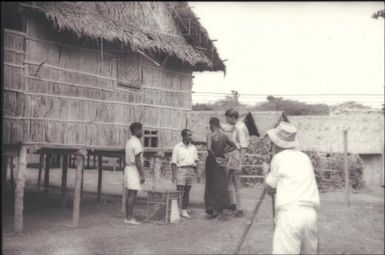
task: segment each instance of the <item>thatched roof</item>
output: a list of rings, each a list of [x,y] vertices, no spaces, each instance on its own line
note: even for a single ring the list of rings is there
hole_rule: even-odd
[[[190,118],[187,127],[193,131],[193,137],[194,141],[204,142],[208,133],[210,132],[209,127],[209,121],[211,117],[217,117],[221,121],[221,125],[226,126],[226,120],[224,115],[224,111],[192,111],[189,118]],[[252,115],[259,134],[261,137],[265,135],[268,130],[275,127],[282,119],[282,112],[278,111],[262,111],[260,112],[251,112]],[[243,120],[248,112],[240,112],[242,120]]]
[[[87,37],[95,39],[103,39],[110,42],[119,41],[134,51],[141,51],[149,53],[158,53],[173,57],[193,67],[194,71],[216,71],[220,70],[225,71],[225,66],[220,59],[216,49],[208,35],[186,2],[57,2],[31,2],[22,4],[22,6],[43,14],[60,31],[64,30],[73,32],[80,37]]]
[[[298,127],[298,132],[297,136],[300,144],[299,148],[308,151],[316,151],[330,153],[344,153],[343,130],[348,128],[348,152],[360,154],[371,154],[384,153],[384,114],[358,114],[344,115],[340,115],[328,116],[289,116],[289,121]]]

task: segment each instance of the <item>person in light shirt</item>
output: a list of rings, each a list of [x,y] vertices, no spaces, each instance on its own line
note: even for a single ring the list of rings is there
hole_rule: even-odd
[[[196,146],[192,144],[192,133],[189,129],[185,129],[181,131],[182,141],[175,146],[172,153],[171,168],[172,166],[172,182],[177,185],[177,190],[183,192],[182,201],[182,205],[181,216],[189,219],[191,218],[187,211],[187,209],[189,202],[189,194],[193,181],[196,177],[198,175],[197,171],[198,155],[197,151]]]
[[[269,130],[267,134],[273,143],[273,149],[274,155],[272,159],[269,173],[265,173],[265,183],[268,194],[273,195],[276,191],[275,208],[276,212],[274,229],[272,254],[318,254],[318,239],[317,212],[320,204],[319,197],[319,193],[312,164],[310,158],[304,153],[296,149],[298,143],[296,139],[297,130],[295,126],[287,122],[282,122],[274,129]]]
[[[227,169],[228,175],[228,186],[230,198],[230,205],[229,209],[233,211],[235,216],[242,216],[242,212],[240,209],[240,198],[238,188],[240,186],[238,176],[242,169],[242,163],[245,152],[249,145],[249,133],[247,128],[245,124],[239,117],[239,113],[234,109],[230,109],[225,112],[226,121],[230,125],[231,129],[226,131],[231,131],[231,139],[237,147],[237,149],[225,155],[228,159]]]

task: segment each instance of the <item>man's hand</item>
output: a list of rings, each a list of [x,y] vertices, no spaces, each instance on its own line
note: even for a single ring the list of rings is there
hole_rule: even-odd
[[[143,175],[140,175],[140,182],[142,185],[145,181],[145,179]]]

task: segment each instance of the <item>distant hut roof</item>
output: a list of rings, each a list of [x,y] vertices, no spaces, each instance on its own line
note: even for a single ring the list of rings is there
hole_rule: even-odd
[[[316,151],[334,153],[344,153],[343,130],[348,128],[348,152],[360,154],[375,154],[384,152],[384,114],[358,114],[344,115],[340,115],[322,116],[289,116],[289,121],[295,125],[298,129],[297,137],[300,144],[299,148],[303,150],[312,151]]]
[[[206,135],[210,132],[209,127],[209,119],[212,117],[217,117],[221,122],[221,124],[226,126],[226,120],[224,115],[224,111],[192,111],[190,117],[187,127],[193,131],[193,139],[196,141],[206,141]],[[255,111],[251,113],[252,115],[259,134],[260,136],[264,136],[269,129],[273,128],[281,121],[283,116],[281,111]],[[244,118],[248,112],[240,112],[241,118]]]
[[[31,2],[21,5],[41,13],[50,20],[58,30],[72,31],[80,37],[89,37],[95,39],[103,39],[111,42],[118,41],[129,47],[134,51],[142,51],[154,53],[162,53],[176,58],[192,66],[195,71],[225,71],[225,66],[219,57],[217,50],[210,39],[206,30],[200,23],[186,2],[57,2]]]

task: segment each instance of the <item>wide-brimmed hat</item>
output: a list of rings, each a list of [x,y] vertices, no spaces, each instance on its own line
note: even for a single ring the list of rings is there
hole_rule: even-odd
[[[282,148],[293,148],[297,146],[298,142],[296,138],[297,129],[293,124],[283,121],[281,121],[277,127],[273,129],[268,130],[267,134],[272,141],[273,143]]]

